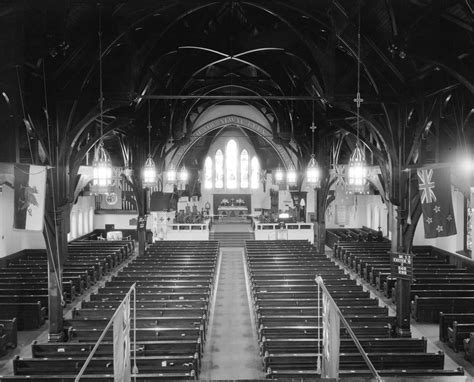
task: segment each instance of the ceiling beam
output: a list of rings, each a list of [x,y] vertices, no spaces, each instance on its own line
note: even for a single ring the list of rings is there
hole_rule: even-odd
[[[318,101],[322,100],[327,102],[327,98],[323,96],[313,96],[309,95],[299,96],[277,95],[137,95],[133,101],[137,101],[145,99],[164,100],[180,100],[197,99],[220,100],[263,100],[261,99],[276,101]],[[382,102],[387,103],[399,103],[400,101],[394,97],[384,97],[383,99],[378,97],[364,97],[364,104],[378,104]],[[334,95],[334,102],[352,102],[355,97],[353,94],[347,94],[345,95]]]

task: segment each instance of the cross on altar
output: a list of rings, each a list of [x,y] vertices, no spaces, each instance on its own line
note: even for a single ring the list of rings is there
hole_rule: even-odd
[[[356,98],[353,99],[353,101],[357,104],[357,108],[360,108],[361,103],[364,102],[364,99],[361,98],[360,92],[357,92]]]

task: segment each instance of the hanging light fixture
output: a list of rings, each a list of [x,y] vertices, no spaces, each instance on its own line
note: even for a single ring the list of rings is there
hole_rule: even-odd
[[[357,62],[357,93],[354,101],[356,104],[356,128],[357,136],[355,149],[350,158],[348,166],[347,179],[348,191],[352,193],[363,193],[367,192],[367,178],[368,172],[365,157],[365,152],[362,147],[359,136],[360,116],[360,106],[363,101],[360,94],[360,15],[360,2],[359,4],[358,27],[358,32],[357,37],[358,41]]]
[[[178,178],[179,182],[186,183],[188,179],[188,173],[184,165],[183,165],[178,174]]]
[[[296,186],[297,184],[297,173],[295,167],[292,165],[291,164],[287,172],[287,184],[290,186]]]
[[[310,127],[312,135],[312,152],[310,160],[307,167],[306,174],[306,179],[308,184],[313,187],[319,188],[321,175],[321,170],[316,160],[314,150],[314,135],[316,128],[314,121],[314,100],[313,98],[312,113],[312,123]]]
[[[177,186],[178,190],[185,190],[186,185],[188,178],[188,173],[184,165],[183,165],[176,175],[177,177]]]
[[[152,124],[151,126],[150,100],[148,100],[148,127],[147,125],[148,133],[148,156],[143,169],[143,187],[152,187],[156,185],[157,179],[156,167],[151,154],[151,134]]]
[[[166,179],[167,183],[171,184],[175,184],[177,179],[177,174],[176,170],[173,165],[174,164],[170,164],[170,166],[166,172]]]
[[[275,171],[275,181],[278,185],[279,184],[283,183],[284,179],[284,172],[283,168],[279,165]]]
[[[103,91],[102,68],[102,46],[101,15],[101,10],[99,5],[99,31],[98,33],[99,39],[99,98],[100,114],[99,118],[100,122],[100,140],[94,151],[93,170],[93,182],[92,191],[98,194],[102,193],[107,194],[110,192],[109,188],[112,183],[112,165],[110,157],[104,147],[103,138]]]

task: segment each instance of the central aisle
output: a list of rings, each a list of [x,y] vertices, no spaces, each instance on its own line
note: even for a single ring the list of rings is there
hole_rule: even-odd
[[[218,277],[216,300],[214,306],[214,310],[211,314],[207,340],[202,361],[202,367],[199,379],[210,380],[264,379],[261,358],[259,354],[255,331],[251,321],[247,288],[247,283],[244,266],[243,250],[236,248],[223,248],[221,254],[221,263]]]

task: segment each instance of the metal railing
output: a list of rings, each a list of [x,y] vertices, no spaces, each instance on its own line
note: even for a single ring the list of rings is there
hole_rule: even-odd
[[[134,363],[132,371],[134,375],[138,374],[138,368],[136,362],[136,348],[137,350],[136,341],[136,283],[134,283],[126,294],[120,305],[119,305],[111,318],[102,332],[94,347],[75,378],[74,382],[78,382],[83,375],[87,367],[104,338],[107,332],[110,328],[125,302],[131,295],[133,292],[133,363]]]
[[[320,288],[330,301],[340,320],[346,329],[356,346],[363,358],[370,371],[377,382],[383,382],[383,380],[374,366],[368,357],[368,356],[352,329],[335,302],[330,293],[324,284],[323,278],[318,274],[315,279],[318,286],[318,291]],[[319,298],[318,303],[319,305]]]

